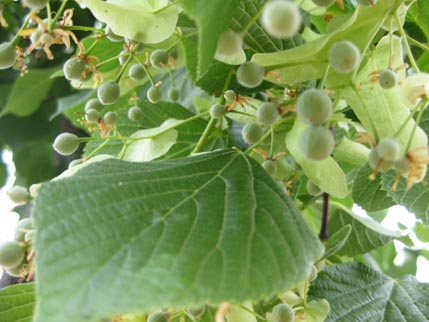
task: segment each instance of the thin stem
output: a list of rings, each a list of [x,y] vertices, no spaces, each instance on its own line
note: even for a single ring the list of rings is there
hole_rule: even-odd
[[[133,57],[134,56],[130,54],[127,60],[121,68],[121,69],[115,79],[115,82],[119,83],[119,82],[123,75],[128,65],[131,61]]]
[[[102,143],[87,156],[88,159],[92,157],[94,155],[104,147],[110,142],[111,138],[108,138]]]
[[[262,316],[253,311],[242,305],[239,305],[241,309],[242,309],[253,315],[258,319],[263,321],[267,321],[267,319],[266,319]]]
[[[92,31],[99,32],[99,33],[103,32],[103,29],[93,27],[81,26],[64,26],[61,28],[65,30],[80,31]]]
[[[110,63],[110,62],[118,59],[119,55],[116,55],[116,56],[109,58],[97,64],[96,65],[97,68],[105,64]]]
[[[271,127],[270,130],[265,133],[260,140],[248,148],[245,152],[245,153],[249,153],[254,149],[256,148],[270,136],[272,131],[273,131],[273,127]]]
[[[395,15],[395,17],[396,21],[399,26],[399,32],[403,41],[405,49],[406,49],[407,55],[412,67],[416,73],[419,73],[420,71],[418,66],[415,60],[411,51],[410,45],[409,45],[407,36],[403,28],[402,24],[400,20],[399,14],[396,10]]]
[[[144,63],[142,63],[140,59],[136,56],[134,56],[134,57],[139,64],[141,65],[145,72],[152,86],[156,85],[155,84],[155,82],[151,74]]]
[[[419,110],[422,103],[420,103],[414,108],[413,108],[411,112],[404,121],[399,128],[395,133],[393,136],[393,138],[395,138],[399,136],[399,135],[405,127],[409,121],[409,120],[413,118],[416,112]]]
[[[330,68],[330,64],[328,63],[323,76],[317,87],[318,89],[322,90],[324,88],[329,72]]]
[[[273,158],[274,142],[274,129],[272,124],[271,126],[271,138],[270,147],[269,156],[271,160]]]
[[[408,152],[410,148],[412,140],[419,124],[421,120],[423,113],[425,110],[425,106],[429,100],[425,99],[418,105],[421,106],[418,114],[415,120],[415,123],[410,136],[406,147],[405,152]]]
[[[52,17],[52,13],[50,4],[48,1],[47,5],[47,9],[48,23],[48,31],[49,33],[52,32],[52,27],[53,25],[51,15]]]
[[[85,57],[88,57],[89,55],[96,46],[98,42],[99,39],[97,37],[94,42],[93,42],[85,53]]]
[[[28,15],[25,20],[18,32],[15,36],[11,42],[12,45],[17,45],[17,44],[21,37],[21,34],[23,31],[27,26],[30,20],[34,13],[35,13],[36,9],[33,9]]]
[[[242,31],[243,36],[259,18],[261,14],[264,7],[265,6],[260,6],[260,7],[253,17],[249,20],[246,26],[245,25]]]
[[[329,236],[328,225],[329,202],[329,194],[325,192],[323,194],[323,207],[322,220],[321,227],[319,235],[319,237],[322,241],[326,241],[327,240]]]
[[[203,133],[192,152],[190,153],[193,154],[203,151],[202,150],[203,148],[210,135],[212,130],[214,127],[216,123],[217,119],[211,118],[208,123]]]
[[[367,106],[357,88],[355,84],[352,84],[352,87],[354,91],[361,103],[365,110],[368,117],[368,119],[372,128],[373,129],[371,129],[374,134],[376,142],[378,142],[378,138],[379,138],[377,131],[377,129],[372,119],[371,118],[371,114],[370,114]]]
[[[69,0],[63,0],[63,1],[54,18],[51,23],[51,27],[52,26],[56,24],[63,13],[63,12],[68,1]],[[50,29],[49,31],[51,31]]]
[[[165,6],[152,12],[152,14],[156,14],[161,12],[174,5],[176,5],[176,2],[172,2]]]
[[[409,43],[422,49],[426,51],[429,51],[429,46],[418,41],[411,37],[407,35],[407,39]]]

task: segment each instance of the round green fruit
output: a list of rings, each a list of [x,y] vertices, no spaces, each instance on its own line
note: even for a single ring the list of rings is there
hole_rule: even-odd
[[[180,94],[179,90],[175,87],[171,87],[168,92],[168,97],[174,102],[175,102],[180,98]]]
[[[128,59],[130,54],[131,53],[127,50],[123,50],[119,53],[118,58],[118,60],[120,65],[124,65]]]
[[[358,48],[352,42],[348,41],[340,41],[333,44],[329,50],[328,59],[330,64],[337,72],[342,73],[349,73],[357,68],[360,62],[360,52]]]
[[[227,103],[230,104],[234,102],[236,98],[236,94],[234,90],[228,90],[224,93],[224,97]]]
[[[236,55],[242,51],[242,47],[243,43],[242,36],[236,32],[230,29],[228,29],[220,35],[217,45],[217,53],[226,56],[231,56]]]
[[[308,180],[306,184],[306,189],[309,195],[314,196],[318,196],[322,194],[322,191],[319,186],[316,185],[313,181],[309,180]]]
[[[169,60],[169,55],[167,50],[161,49],[157,49],[151,53],[150,58],[151,65],[156,68],[160,69],[165,67],[168,66]]]
[[[135,81],[139,81],[143,80],[146,76],[146,73],[143,67],[139,64],[134,64],[129,68],[128,73],[129,77],[133,80]]]
[[[382,71],[381,71],[379,75],[379,84],[382,88],[387,89],[389,89],[395,87],[398,81],[398,78],[397,73],[390,69],[386,69]]]
[[[143,117],[143,113],[141,109],[137,106],[132,106],[134,107],[129,108],[127,115],[130,120],[135,122],[139,122]]]
[[[394,161],[398,159],[400,155],[400,146],[396,140],[392,138],[382,138],[376,147],[377,153],[380,158],[382,158],[387,161]]]
[[[299,139],[299,144],[301,151],[305,157],[311,160],[323,160],[330,156],[333,151],[335,143],[333,136],[330,130],[322,126],[310,126],[302,133]]]
[[[168,316],[166,313],[159,311],[158,312],[154,312],[149,315],[147,319],[147,322],[168,322]]]
[[[242,136],[244,141],[249,144],[254,144],[258,142],[263,136],[264,132],[262,128],[259,124],[255,123],[246,123],[242,129]]]
[[[64,76],[69,80],[80,80],[83,76],[84,70],[85,72],[86,65],[85,61],[77,57],[73,57],[66,61],[63,67]]]
[[[25,236],[27,232],[34,229],[34,222],[32,218],[25,218],[21,220],[20,220],[17,225],[15,229],[15,240],[19,242],[24,242],[25,240]]]
[[[265,74],[265,69],[261,66],[253,62],[246,62],[238,67],[236,77],[239,84],[245,87],[250,88],[254,88],[260,85],[263,81]]]
[[[275,322],[293,322],[294,320],[295,315],[292,307],[287,304],[283,303],[282,303],[275,306],[272,311],[272,321]]]
[[[7,191],[7,194],[11,200],[12,201],[17,204],[23,204],[29,201],[31,197],[27,189],[24,187],[17,185],[16,185]]]
[[[89,109],[85,114],[85,120],[89,123],[98,123],[98,122],[100,118],[100,114],[97,110],[91,109]]]
[[[53,144],[53,148],[54,148],[56,152],[62,155],[69,155],[73,153],[78,149],[79,145],[79,138],[74,134],[66,132],[64,132],[57,136]]]
[[[265,4],[261,15],[261,19],[262,25],[269,35],[280,38],[289,38],[295,35],[299,30],[301,26],[302,18],[298,7],[295,3],[291,1],[281,0],[274,0],[276,1],[271,1]]]
[[[15,64],[17,57],[15,47],[13,44],[9,43],[2,43],[4,44],[0,44],[0,70],[2,69],[6,69],[11,67]]]
[[[280,117],[280,116],[277,105],[273,103],[262,103],[258,108],[256,114],[256,118],[257,122],[263,125],[271,125],[275,123]]]
[[[97,98],[93,98],[93,99],[88,100],[85,105],[85,111],[94,110],[100,112],[103,110],[104,106]]]
[[[100,102],[104,105],[110,105],[116,103],[120,96],[120,88],[117,82],[111,80],[104,83],[98,88],[97,95]]]
[[[381,172],[385,172],[391,170],[394,165],[394,161],[392,161],[382,160],[378,153],[376,148],[371,149],[371,150],[369,154],[368,161],[370,167],[375,170],[376,169]]]
[[[147,99],[152,103],[158,103],[161,98],[161,92],[159,88],[160,87],[152,86],[151,86],[147,92]]]
[[[314,4],[316,4],[318,6],[325,7],[329,7],[335,3],[337,1],[335,0],[312,0]]]
[[[274,177],[275,174],[277,169],[277,164],[276,160],[268,159],[267,159],[263,161],[261,165],[267,172],[271,177]]]
[[[24,5],[32,9],[40,9],[44,8],[48,4],[49,0],[23,0]]]
[[[211,106],[209,112],[211,117],[214,118],[218,119],[224,116],[226,112],[225,110],[225,106],[221,104],[215,104]]]
[[[329,96],[320,90],[314,89],[309,89],[302,93],[299,98],[297,104],[297,114],[300,119],[305,123],[311,125],[320,125],[330,120],[332,116],[333,110],[332,102]]]
[[[20,264],[24,258],[24,251],[23,249],[17,241],[7,241],[0,244],[0,266],[6,267],[7,268],[11,268],[16,266]]]
[[[116,124],[117,120],[117,116],[115,112],[109,111],[103,116],[103,120],[105,124],[112,126]]]

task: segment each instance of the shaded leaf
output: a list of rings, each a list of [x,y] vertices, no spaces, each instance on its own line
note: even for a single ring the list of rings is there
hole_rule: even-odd
[[[322,258],[327,258],[333,255],[342,249],[346,243],[352,231],[352,227],[349,223],[336,231],[333,235],[329,237],[328,241],[325,246],[325,252]]]

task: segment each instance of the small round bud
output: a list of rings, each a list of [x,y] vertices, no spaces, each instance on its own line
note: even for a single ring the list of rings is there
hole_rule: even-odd
[[[258,107],[256,115],[256,119],[258,123],[265,125],[271,125],[277,121],[280,117],[280,116],[277,105],[273,103],[263,103]]]
[[[164,67],[168,66],[169,61],[168,63],[169,58],[168,51],[167,51],[163,49],[157,49],[151,53],[150,58],[151,65],[156,68],[160,69]]]
[[[117,82],[111,80],[104,83],[98,88],[97,93],[98,98],[102,105],[110,105],[116,103],[120,96],[120,88]]]
[[[154,312],[149,315],[147,319],[147,322],[168,322],[168,316],[166,313],[159,311],[158,312]]]
[[[92,110],[90,109],[100,112],[103,110],[104,106],[97,98],[93,98],[93,99],[88,100],[85,105],[85,111]]]
[[[381,71],[379,77],[379,84],[382,88],[387,89],[389,89],[395,87],[398,81],[397,73],[390,69],[386,69],[386,70]]]
[[[143,80],[146,76],[146,73],[143,67],[139,64],[134,64],[129,68],[128,73],[129,77],[133,80],[135,81],[139,81]]]
[[[289,38],[295,35],[300,29],[302,20],[301,15],[299,9],[297,5],[291,1],[275,0],[276,1],[271,1],[265,4],[261,16],[261,21],[264,28],[268,34],[274,37],[285,38]]]
[[[358,67],[360,60],[360,52],[358,48],[352,42],[348,41],[340,41],[333,44],[329,50],[328,57],[329,62],[334,69],[339,73],[348,73],[354,70]]]
[[[85,119],[88,123],[98,123],[98,122],[100,118],[100,114],[97,110],[91,109],[90,108],[87,112],[86,110]]]
[[[260,85],[263,81],[265,74],[265,69],[261,66],[253,62],[246,62],[238,67],[236,77],[239,84],[245,87],[250,88],[254,88]]]
[[[62,155],[69,155],[73,153],[78,149],[79,145],[79,141],[78,137],[74,134],[66,132],[64,132],[57,136],[53,144],[53,148],[54,148],[56,152]]]
[[[282,303],[275,306],[272,311],[272,321],[275,322],[293,322],[294,320],[294,312],[292,307],[285,303]]]
[[[159,101],[161,97],[161,92],[159,88],[155,86],[151,86],[147,92],[147,98],[151,103],[155,103],[159,102]]]
[[[0,44],[0,70],[5,69],[12,67],[15,63],[17,58],[15,47],[13,44],[9,43],[2,43],[4,44]]]
[[[209,111],[212,118],[214,118],[218,119],[222,117],[226,114],[225,107],[224,105],[220,104],[215,104],[211,106]]]
[[[36,232],[33,228],[32,230],[28,230],[25,235],[24,237],[24,241],[27,243],[32,243],[34,241],[35,233]]]
[[[385,138],[380,141],[376,147],[377,153],[380,157],[387,161],[394,161],[398,159],[400,154],[400,146],[396,140],[392,138]]]
[[[31,230],[34,229],[34,222],[32,218],[25,218],[21,220],[20,220],[17,225],[15,229],[15,240],[19,242],[24,242],[26,233]]]
[[[24,258],[24,251],[20,245],[17,241],[8,241],[0,244],[0,266],[2,266],[8,268],[14,267],[20,264],[21,262]]]
[[[220,35],[217,45],[217,54],[219,54],[225,56],[232,56],[236,55],[242,51],[242,45],[243,43],[242,36],[238,33],[230,29],[228,29]]]
[[[277,163],[275,160],[269,159],[267,159],[263,161],[261,165],[267,172],[271,177],[275,177],[274,176],[276,172],[277,167]]]
[[[318,196],[322,194],[322,191],[319,186],[315,185],[313,181],[309,180],[308,180],[306,184],[306,189],[309,195],[314,196]]]
[[[255,123],[246,123],[242,129],[242,136],[244,141],[249,144],[254,144],[258,142],[263,136],[264,132],[262,128],[259,124]]]
[[[124,65],[128,59],[128,58],[130,54],[131,53],[127,50],[122,50],[119,54],[118,56],[118,60],[120,65]]]
[[[175,102],[179,99],[180,95],[179,90],[177,88],[173,87],[171,87],[168,92],[168,97],[174,102]]]
[[[373,170],[377,169],[377,171],[384,172],[388,171],[393,168],[394,162],[395,161],[392,161],[382,160],[378,153],[376,148],[372,148],[369,154],[368,161],[369,165]]]
[[[332,102],[329,96],[320,90],[314,89],[310,89],[303,92],[300,96],[297,103],[297,108],[296,108],[298,117],[305,123],[311,125],[320,125],[330,120],[332,116],[333,109]]]
[[[18,185],[14,185],[8,192],[7,190],[7,194],[11,200],[12,201],[17,204],[23,204],[27,203],[30,199],[30,195],[27,189],[24,187]]]
[[[313,160],[322,160],[330,156],[333,151],[335,143],[333,136],[330,130],[322,126],[309,126],[301,135],[299,140],[299,144],[301,151],[306,158]]]
[[[123,40],[123,37],[119,36],[120,35],[115,34],[109,26],[106,26],[105,28],[105,32],[106,36],[110,41],[114,42],[118,42]]]
[[[64,76],[69,80],[80,80],[82,77],[86,67],[85,61],[77,57],[73,57],[66,61],[63,67]]]
[[[117,120],[117,116],[115,112],[109,111],[103,116],[103,120],[105,124],[112,126],[116,124]]]
[[[132,121],[136,122],[140,122],[140,121],[143,117],[143,113],[141,109],[137,106],[132,106],[128,111],[128,118]]]
[[[236,98],[236,94],[234,90],[228,90],[224,93],[224,97],[226,101],[226,102],[230,104],[234,102]]]

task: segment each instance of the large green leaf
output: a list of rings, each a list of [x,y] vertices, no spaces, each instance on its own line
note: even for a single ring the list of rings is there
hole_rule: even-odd
[[[0,321],[9,322],[32,322],[33,312],[35,304],[34,287],[33,283],[29,283],[27,284],[19,284],[11,286],[5,288],[0,290]]]
[[[39,313],[35,322],[78,322],[116,313],[144,311],[155,308],[225,301],[243,301],[275,294],[292,286],[309,275],[311,265],[323,251],[321,245],[291,201],[277,185],[255,161],[236,151],[218,151],[189,158],[141,163],[133,163],[112,159],[93,163],[83,168],[73,176],[43,184],[36,199],[34,214],[36,226],[36,273],[38,280],[37,296],[39,303]]]
[[[382,177],[380,173],[377,174],[374,180],[370,180],[369,177],[373,171],[369,165],[366,165],[360,168],[353,184],[352,196],[354,201],[365,210],[371,212],[382,210],[390,207],[396,204],[395,203],[385,190],[382,189]]]
[[[376,221],[369,217],[362,217],[355,214],[345,207],[340,208],[334,207],[330,207],[329,216],[329,231],[334,234],[345,226],[350,225],[352,229],[347,241],[337,253],[340,255],[350,256],[350,257],[365,253],[384,245],[394,239],[403,236],[398,232],[392,231],[383,227]]]
[[[135,0],[108,0],[107,2],[99,0],[79,0],[88,7],[97,19],[109,25],[116,34],[126,37],[130,39],[146,43],[159,43],[166,39],[173,34],[177,21],[180,10],[178,6],[168,4],[168,0],[145,1]]]
[[[312,284],[310,290],[310,297],[328,300],[331,310],[325,322],[356,322],[360,321],[371,322],[421,322],[429,320],[429,299],[427,295],[429,291],[429,284],[419,283],[414,276],[403,277],[395,280],[362,264],[352,263],[345,265],[335,265],[328,267],[319,273],[317,279]]]
[[[1,111],[0,116],[3,116],[7,114],[12,114],[21,117],[33,114],[39,107],[41,103],[46,97],[51,88],[53,81],[50,77],[54,71],[59,68],[43,69],[36,69],[32,68],[22,77],[18,77],[15,82],[10,94],[7,102],[3,110]]]
[[[195,20],[199,28],[198,56],[197,73],[197,78],[202,77],[208,70],[211,64],[216,51],[218,38],[222,32],[226,30],[237,10],[240,0],[234,0],[226,1],[222,0],[200,1],[192,0],[179,0],[179,3],[183,6],[186,13]]]
[[[359,6],[352,17],[334,31],[319,38],[296,48],[273,53],[257,54],[252,57],[252,60],[268,69],[281,69],[280,79],[284,83],[296,83],[308,80],[321,78],[328,64],[327,55],[329,49],[333,43],[346,39],[353,42],[363,51],[370,43],[378,31],[385,18],[393,12],[403,0],[386,0],[378,2],[376,6],[370,7]],[[337,85],[350,78],[350,75],[343,75],[335,74]]]
[[[429,38],[429,26],[428,22],[429,18],[429,2],[425,0],[417,0],[409,9],[407,12],[407,21],[415,23],[423,32],[425,35],[428,40]]]

